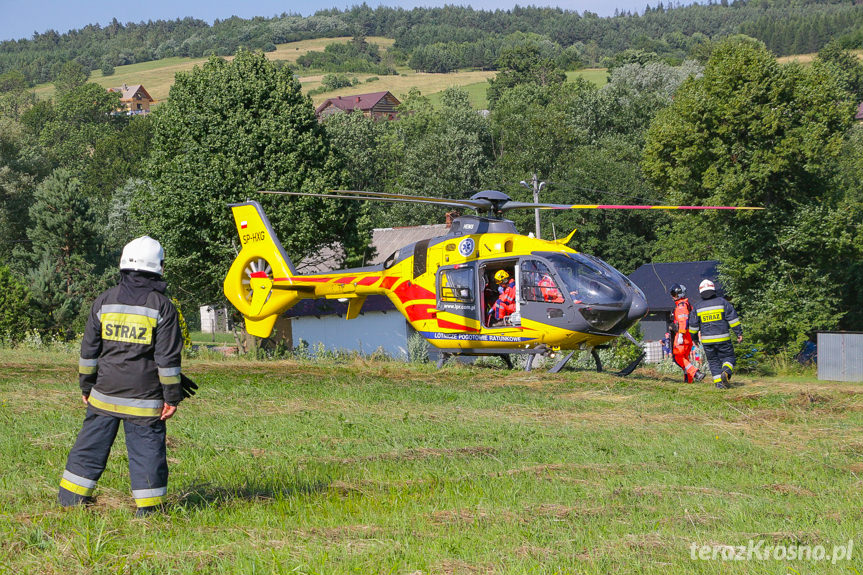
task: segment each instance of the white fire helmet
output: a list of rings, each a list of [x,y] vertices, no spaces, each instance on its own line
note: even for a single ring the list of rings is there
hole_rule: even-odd
[[[120,270],[129,270],[151,272],[162,276],[163,271],[164,251],[160,243],[156,240],[148,236],[143,236],[133,240],[125,245],[121,256],[120,265]]]
[[[699,288],[699,293],[702,293],[708,290],[715,290],[715,286],[713,282],[709,279],[705,279],[700,283]]]

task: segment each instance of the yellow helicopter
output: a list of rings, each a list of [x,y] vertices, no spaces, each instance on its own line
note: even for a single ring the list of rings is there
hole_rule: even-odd
[[[649,312],[643,292],[624,275],[600,259],[566,247],[575,232],[561,240],[545,240],[519,234],[513,222],[502,216],[511,209],[761,209],[757,208],[699,206],[570,205],[517,202],[500,191],[485,190],[466,200],[356,191],[316,194],[293,192],[261,192],[279,194],[431,204],[472,209],[485,214],[456,217],[446,235],[409,244],[389,255],[380,265],[299,276],[282,247],[258,201],[230,204],[242,247],[228,272],[223,285],[226,297],[244,317],[248,334],[268,338],[279,315],[304,299],[328,298],[347,302],[347,320],[356,319],[369,295],[385,295],[418,333],[441,352],[439,366],[451,355],[499,355],[511,369],[509,354],[527,354],[526,370],[530,370],[534,357],[569,351],[550,371],[559,371],[576,350],[590,350],[602,370],[595,348],[623,335],[635,341],[626,331]],[[508,288],[515,301],[503,307],[497,299]],[[620,373],[632,372],[641,357]]]

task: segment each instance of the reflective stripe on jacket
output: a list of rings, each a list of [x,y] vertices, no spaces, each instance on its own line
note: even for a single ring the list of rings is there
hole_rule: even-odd
[[[694,334],[700,331],[702,343],[706,344],[719,343],[731,340],[731,330],[738,336],[743,334],[740,320],[733,306],[723,298],[715,295],[698,302],[689,317],[689,331]]]
[[[79,383],[83,394],[89,396],[89,405],[98,410],[123,419],[147,418],[159,418],[164,402],[175,406],[182,400],[181,379],[181,354],[183,344],[176,307],[166,296],[156,289],[142,294],[138,306],[120,302],[120,285],[101,293],[93,303],[83,337],[79,362]]]
[[[681,298],[675,301],[675,308],[673,312],[673,323],[674,331],[685,334],[687,332],[689,325],[689,318],[692,310],[692,306],[687,298]]]
[[[510,279],[499,296],[493,307],[496,320],[510,315],[515,312],[516,306],[515,279]]]

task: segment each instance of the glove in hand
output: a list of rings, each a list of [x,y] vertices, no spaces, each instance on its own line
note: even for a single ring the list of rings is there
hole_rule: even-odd
[[[181,384],[183,396],[185,398],[189,398],[195,395],[198,385],[184,374],[181,373]]]

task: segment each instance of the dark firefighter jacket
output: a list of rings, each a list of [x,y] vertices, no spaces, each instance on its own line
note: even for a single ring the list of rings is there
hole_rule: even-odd
[[[700,331],[700,337],[703,344],[709,344],[725,342],[731,340],[731,329],[739,336],[743,334],[740,320],[733,306],[726,300],[720,296],[716,296],[714,290],[707,290],[701,294],[702,300],[696,304],[689,317],[689,330],[692,335]]]
[[[118,285],[102,293],[94,302],[89,315],[82,343],[79,364],[79,384],[83,394],[89,396],[89,403],[93,408],[119,418],[137,420],[144,424],[160,418],[163,403],[176,405],[182,400],[181,377],[181,353],[183,344],[176,308],[164,294],[166,284],[152,276],[135,272],[124,271]]]

